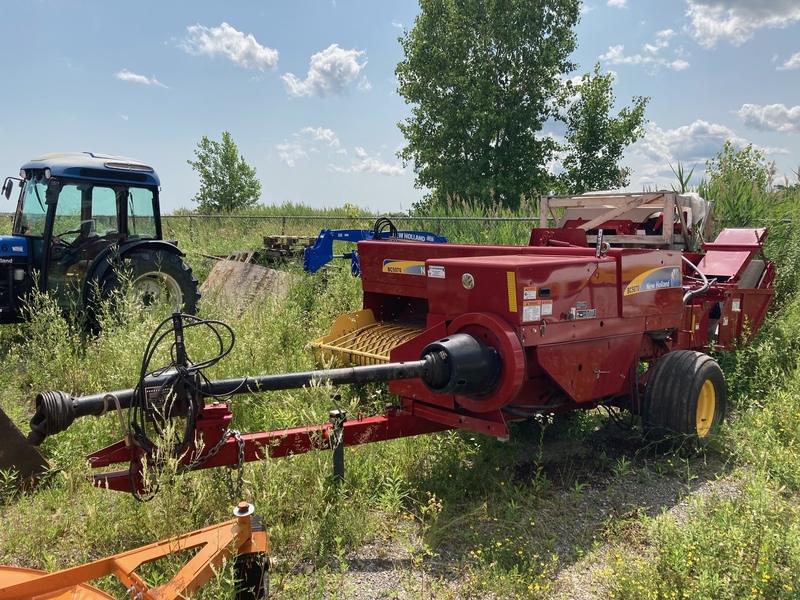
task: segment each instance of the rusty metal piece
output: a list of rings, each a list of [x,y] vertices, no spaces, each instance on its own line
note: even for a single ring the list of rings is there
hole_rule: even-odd
[[[0,438],[4,442],[0,446],[0,468],[12,470],[17,473],[19,484],[23,486],[37,476],[47,471],[51,466],[34,445],[29,444],[26,438],[9,417],[0,408]]]

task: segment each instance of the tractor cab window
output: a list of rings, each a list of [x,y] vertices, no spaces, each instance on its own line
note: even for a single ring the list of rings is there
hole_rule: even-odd
[[[93,186],[92,190],[91,207],[92,226],[98,236],[105,236],[119,233],[118,228],[117,205],[116,199],[117,195],[116,190],[110,187]]]
[[[44,235],[45,221],[47,207],[45,200],[47,185],[47,181],[42,175],[28,180],[24,190],[24,195],[15,216],[14,225],[14,233],[40,237]]]
[[[88,218],[84,224],[82,217],[82,191],[78,185],[72,184],[64,184],[58,197],[53,225],[53,237],[61,241],[73,244],[82,233],[88,236],[91,229],[91,222]]]
[[[81,183],[63,183],[56,206],[53,228],[53,237],[74,246],[117,232],[117,225],[116,190],[112,187]]]
[[[144,238],[156,238],[158,234],[156,227],[156,220],[154,212],[154,194],[151,189],[131,187],[127,192],[128,224],[129,234],[132,236],[138,236]]]

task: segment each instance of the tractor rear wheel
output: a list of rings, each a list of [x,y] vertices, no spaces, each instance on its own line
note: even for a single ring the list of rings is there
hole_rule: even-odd
[[[727,391],[723,373],[715,360],[706,354],[687,350],[679,350],[667,354],[656,363],[645,389],[643,412],[643,424],[646,436],[657,441],[687,441],[695,447],[702,447],[708,444],[719,431],[725,416]]]
[[[145,306],[162,304],[167,305],[172,312],[182,312],[195,315],[197,309],[197,302],[200,296],[198,289],[198,282],[191,269],[177,254],[161,250],[144,250],[134,251],[124,256],[131,279],[132,291],[139,296]],[[106,295],[121,286],[120,276],[115,270],[103,282],[103,291]]]

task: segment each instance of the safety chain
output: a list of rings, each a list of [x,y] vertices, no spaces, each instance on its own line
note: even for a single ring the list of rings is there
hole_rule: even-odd
[[[232,498],[236,498],[240,496],[243,480],[243,468],[245,460],[245,443],[240,432],[234,429],[226,429],[220,440],[205,454],[193,462],[187,465],[180,470],[180,474],[184,474],[191,471],[199,468],[218,453],[230,437],[235,438],[238,446],[238,460],[236,465],[230,466],[227,477],[226,484],[230,493]],[[233,470],[237,470],[237,475],[234,479]]]
[[[230,437],[234,437],[237,441],[239,448],[239,467],[240,469],[244,461],[244,442],[239,431],[231,429],[227,429],[214,447],[213,447],[205,454],[183,468],[181,473],[188,472],[199,468],[218,453]]]
[[[243,473],[245,444],[243,438],[238,430],[228,430],[235,438],[238,445],[238,463],[234,466],[230,466],[227,472],[227,477],[226,482],[231,498],[236,499],[241,497],[241,491],[244,480]],[[236,469],[236,477],[232,474]]]

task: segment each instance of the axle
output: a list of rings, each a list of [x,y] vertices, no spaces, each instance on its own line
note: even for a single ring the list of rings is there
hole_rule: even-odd
[[[251,377],[199,382],[195,388],[201,397],[230,396],[240,394],[295,389],[329,382],[334,385],[371,383],[420,378],[431,391],[440,394],[453,394],[473,398],[489,394],[499,382],[502,367],[497,351],[469,334],[457,334],[425,346],[419,360],[413,361]],[[36,411],[30,422],[31,431],[28,435],[29,443],[39,446],[47,436],[64,431],[79,417],[104,415],[108,410],[129,409],[140,388],[135,388],[76,397],[61,391],[49,391],[38,394],[36,398]],[[140,384],[149,398],[154,395],[163,401],[173,390],[173,385],[178,379],[175,371],[145,377]]]

